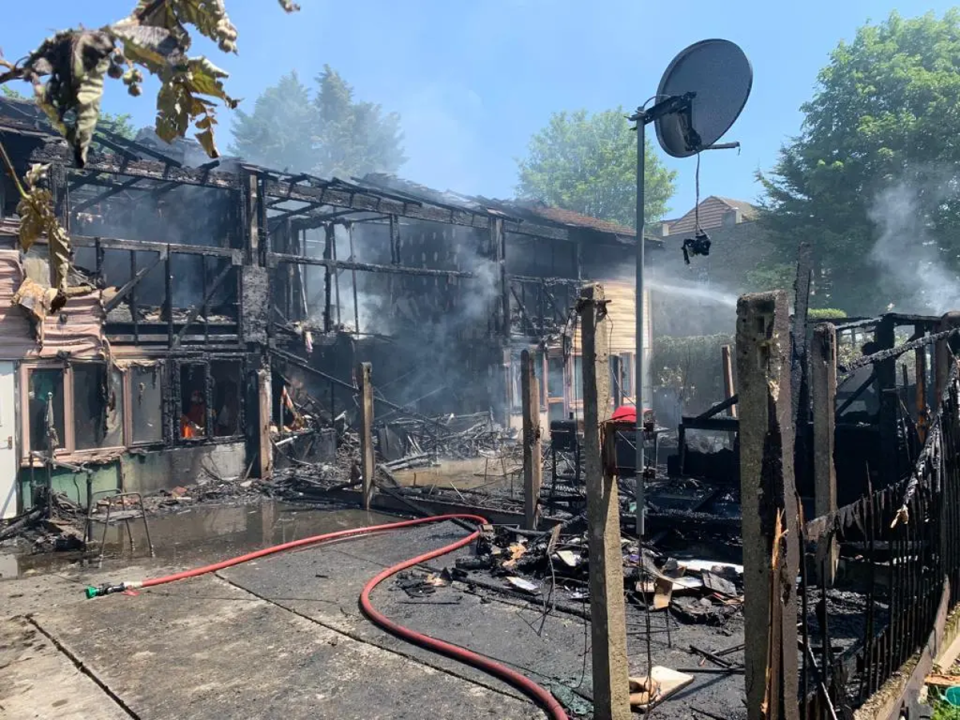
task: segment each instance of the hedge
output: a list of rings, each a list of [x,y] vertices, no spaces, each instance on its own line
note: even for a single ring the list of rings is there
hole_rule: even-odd
[[[665,336],[655,337],[652,354],[652,380],[655,385],[673,391],[686,414],[700,413],[724,398],[721,352],[722,345],[735,346],[735,336],[731,334],[717,334],[706,336],[674,337]]]

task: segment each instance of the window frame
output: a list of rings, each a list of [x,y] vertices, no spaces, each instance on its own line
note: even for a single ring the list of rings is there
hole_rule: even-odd
[[[166,365],[163,360],[156,361],[138,361],[123,368],[125,375],[124,400],[124,428],[126,448],[141,448],[162,445],[166,446],[170,444],[168,440],[168,412],[163,397],[163,384],[169,380],[165,377]],[[134,437],[133,400],[133,371],[135,367],[146,368],[156,368],[156,372],[159,376],[160,392],[160,406],[161,436],[159,440],[144,440],[136,441]]]
[[[37,371],[50,370],[58,370],[62,372],[63,380],[63,436],[61,446],[54,451],[54,458],[76,458],[81,459],[105,452],[123,451],[131,446],[132,432],[129,401],[131,388],[128,368],[119,367],[104,361],[95,359],[77,359],[66,363],[46,360],[24,362],[20,364],[18,378],[20,385],[19,399],[22,411],[20,415],[20,431],[21,439],[20,460],[21,466],[42,466],[42,461],[32,455],[34,451],[29,408],[29,391],[32,374]],[[113,445],[105,447],[80,449],[76,448],[75,393],[74,365],[98,364],[107,366],[108,372],[112,371],[121,373],[121,387],[123,408],[122,445]]]
[[[128,374],[125,369],[104,361],[86,359],[74,361],[68,364],[67,370],[70,379],[68,395],[65,384],[65,405],[69,400],[71,412],[65,413],[65,426],[67,413],[70,416],[71,432],[71,454],[78,456],[90,455],[104,452],[126,450],[133,435],[128,430],[127,400],[130,390]],[[76,365],[90,365],[93,364],[104,365],[108,373],[117,372],[121,375],[120,385],[122,396],[120,400],[122,405],[123,415],[121,430],[121,445],[113,445],[96,448],[90,448],[80,449],[76,447],[76,427],[75,414],[72,410],[75,406],[75,386],[74,369]]]
[[[43,466],[42,460],[33,456],[33,441],[31,429],[30,403],[29,390],[33,372],[45,370],[60,370],[63,376],[63,436],[60,440],[62,445],[53,452],[54,458],[71,455],[73,444],[73,416],[67,409],[72,407],[72,378],[68,374],[68,367],[63,362],[49,361],[21,363],[19,376],[20,384],[20,403],[22,411],[20,415],[20,427],[22,442],[20,453],[21,465]]]
[[[227,356],[215,356],[208,359],[182,358],[172,361],[172,379],[171,416],[169,424],[172,429],[172,447],[189,447],[205,444],[232,443],[242,441],[246,436],[245,422],[246,402],[244,389],[244,379],[247,367],[245,357],[231,355]],[[181,372],[183,367],[188,365],[200,365],[204,367],[204,394],[207,410],[205,434],[201,437],[185,438],[181,436],[180,421],[182,414],[182,395]],[[220,363],[236,363],[239,369],[237,415],[236,430],[235,434],[219,436],[215,434],[216,422],[210,411],[217,412],[214,406],[216,379],[213,375],[213,366]]]

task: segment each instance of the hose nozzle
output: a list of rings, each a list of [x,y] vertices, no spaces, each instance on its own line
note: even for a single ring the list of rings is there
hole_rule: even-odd
[[[123,582],[114,585],[104,584],[98,587],[88,586],[85,590],[86,599],[91,599],[119,592],[123,592],[133,585],[132,584]]]

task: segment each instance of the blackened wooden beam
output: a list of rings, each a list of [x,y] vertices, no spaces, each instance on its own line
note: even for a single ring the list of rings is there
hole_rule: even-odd
[[[323,314],[324,332],[328,333],[332,331],[333,324],[332,311],[332,281],[334,266],[330,263],[334,262],[333,257],[333,245],[335,241],[335,226],[328,224],[325,228],[325,240],[323,258],[325,262],[324,287],[324,309]]]
[[[528,349],[524,349],[521,354],[521,379],[522,389],[524,502],[525,529],[535,530],[538,525],[540,510],[540,491],[542,483],[542,466],[539,387],[534,369],[534,358]]]
[[[268,257],[268,264],[275,267],[278,263],[290,263],[308,265],[325,266],[334,269],[339,268],[377,273],[417,275],[445,277],[471,278],[476,277],[474,273],[466,271],[445,270],[426,268],[414,268],[391,265],[384,265],[346,261],[336,261],[329,259],[279,253],[271,253]]]
[[[731,417],[714,417],[704,418],[698,417],[682,416],[681,420],[687,430],[719,431],[726,432],[734,432],[738,430],[740,426],[740,419]]]
[[[165,260],[165,302],[167,326],[168,346],[172,349],[174,346],[174,337],[173,330],[174,326],[173,307],[173,283],[172,260],[172,254],[168,251]]]
[[[506,254],[506,239],[503,230],[503,221],[498,218],[492,218],[489,225],[489,240],[495,255],[498,268],[498,274],[500,295],[499,320],[501,338],[504,343],[508,342],[511,334],[511,305],[510,301],[511,287],[507,271]]]
[[[135,259],[135,253],[131,253],[132,260],[131,263],[132,277],[122,286],[114,296],[103,305],[104,313],[107,314],[117,307],[134,289],[148,273],[154,269],[160,262],[166,259],[167,255],[167,249],[159,250],[158,256],[147,265],[140,269],[133,272],[136,266]]]
[[[835,450],[836,403],[837,381],[837,340],[834,325],[825,323],[815,327],[810,352],[810,359],[813,412],[813,468],[815,492],[815,511],[817,518],[837,512],[837,490],[834,454]],[[823,552],[817,554],[825,560],[817,565],[821,587],[833,587],[838,557],[838,545],[835,539],[830,538],[823,542]]]
[[[143,160],[132,160],[112,155],[100,153],[90,156],[83,170],[91,173],[95,172],[165,181],[235,190],[237,181],[236,176],[230,173],[217,172],[196,169],[178,168],[168,164]],[[74,169],[73,152],[65,143],[49,143],[31,153],[29,162],[60,164],[70,169]]]
[[[883,487],[896,483],[901,476],[900,448],[898,433],[900,410],[900,399],[897,387],[896,358],[891,356],[875,363],[874,367],[880,392],[879,428],[881,445],[880,452],[882,460],[881,467],[874,469],[880,474],[880,481],[874,486]],[[895,348],[895,321],[889,317],[884,317],[875,329],[875,339],[883,351]]]
[[[196,320],[199,315],[208,305],[213,296],[222,285],[234,266],[230,264],[226,264],[221,270],[205,293],[201,305],[192,309],[188,315],[184,324],[175,338],[172,345],[174,349],[179,347],[188,330]]]
[[[71,244],[77,247],[96,247],[98,243],[105,250],[122,250],[142,252],[166,252],[231,258],[232,264],[242,264],[242,251],[228,248],[148,241],[78,235],[71,234]]]
[[[139,330],[138,308],[136,286],[135,282],[130,290],[130,310],[133,327],[133,335],[135,343],[139,342],[140,337]],[[131,250],[129,254],[130,274],[132,279],[137,273],[137,259],[136,252]],[[164,249],[162,257],[166,258],[166,253]]]
[[[98,195],[79,204],[70,210],[74,213],[80,213],[117,194],[135,186],[143,180],[142,178],[133,178],[103,192]]]

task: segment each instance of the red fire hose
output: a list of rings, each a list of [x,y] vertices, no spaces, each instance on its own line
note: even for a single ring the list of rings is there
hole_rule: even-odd
[[[565,710],[551,694],[525,676],[486,657],[459,646],[436,639],[396,624],[374,608],[370,599],[371,592],[383,581],[403,570],[449,553],[470,543],[480,534],[478,530],[448,545],[399,563],[382,571],[365,585],[360,597],[360,605],[365,615],[379,627],[409,642],[450,657],[499,678],[518,689],[547,711],[554,720],[569,720]],[[487,520],[481,516],[465,514],[448,514],[444,515],[326,533],[263,549],[217,563],[170,575],[137,582],[128,582],[85,589],[87,597],[92,598],[132,589],[152,587],[214,572],[266,556],[292,549],[344,538],[450,520],[464,520],[486,525]]]

